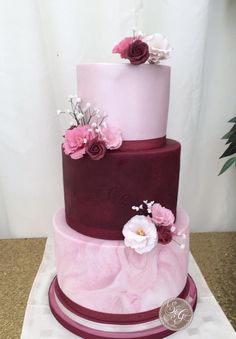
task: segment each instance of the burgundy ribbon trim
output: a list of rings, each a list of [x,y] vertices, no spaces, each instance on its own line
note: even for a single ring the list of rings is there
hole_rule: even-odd
[[[69,310],[75,314],[79,316],[95,322],[105,323],[110,324],[137,324],[154,320],[159,318],[159,313],[160,307],[149,311],[132,314],[113,314],[100,312],[89,309],[79,305],[67,297],[61,289],[58,282],[57,278],[55,278],[55,292],[58,298],[63,305]],[[185,299],[188,295],[190,286],[189,279],[187,279],[186,285],[181,293],[177,297]]]
[[[153,139],[141,140],[135,140],[123,141],[121,147],[117,150],[122,151],[138,151],[149,150],[159,148],[165,145],[166,143],[166,136],[164,136],[162,137]]]

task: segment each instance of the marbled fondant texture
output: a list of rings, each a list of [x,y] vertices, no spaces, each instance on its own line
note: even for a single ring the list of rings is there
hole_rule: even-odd
[[[66,218],[68,225],[77,231],[91,237],[114,240],[118,240],[123,239],[122,232],[123,225],[132,217],[137,213],[130,208],[134,205],[138,206],[145,200],[158,202],[176,214],[180,163],[180,144],[176,141],[167,139],[165,146],[159,148],[131,151],[123,150],[108,151],[103,159],[98,161],[93,161],[87,156],[77,160],[71,159],[71,157],[63,153],[63,174]]]
[[[69,227],[65,220],[65,213],[63,209],[54,216],[55,248],[58,281],[61,289],[72,301],[89,309],[105,313],[126,314],[143,312],[157,308],[167,299],[179,295],[185,286],[187,277],[189,246],[189,222],[188,217],[182,209],[178,209],[177,218],[175,224],[177,232],[186,234],[185,241],[176,236],[176,240],[186,243],[184,250],[173,241],[167,245],[159,245],[150,252],[141,255],[124,246],[124,242],[120,240],[105,240],[93,238],[80,234]]]
[[[166,132],[168,114],[170,83],[170,66],[144,64],[137,66],[126,64],[78,64],[77,71],[78,95],[85,100],[98,107],[108,115],[107,122],[120,128],[122,132],[124,140],[141,140],[157,138],[165,136]]]

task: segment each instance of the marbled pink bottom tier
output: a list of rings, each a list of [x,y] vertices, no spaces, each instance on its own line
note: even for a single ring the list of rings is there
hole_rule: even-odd
[[[150,252],[140,255],[133,250],[125,247],[123,241],[97,239],[85,236],[75,231],[68,226],[65,220],[64,210],[58,211],[54,217],[55,249],[58,282],[61,289],[68,298],[79,305],[95,311],[114,314],[127,314],[145,312],[160,307],[165,300],[179,295],[185,287],[187,278],[189,249],[189,220],[185,211],[179,208],[175,225],[177,233],[186,234],[186,239],[177,236],[174,238],[177,242],[186,244],[183,249],[174,241],[165,246],[160,244]]]

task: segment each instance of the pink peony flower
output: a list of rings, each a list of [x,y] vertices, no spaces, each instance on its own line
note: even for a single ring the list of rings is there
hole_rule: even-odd
[[[105,142],[101,140],[97,139],[99,138],[95,138],[93,139],[88,141],[86,145],[86,153],[89,155],[92,160],[99,160],[105,156],[106,150]]]
[[[157,230],[155,224],[151,220],[151,219],[144,216],[136,215],[129,220],[124,226],[122,232],[124,236],[124,245],[133,249],[140,254],[146,253],[152,250],[156,246],[158,241],[158,237]]]
[[[110,150],[116,149],[120,147],[122,143],[122,135],[120,129],[115,127],[109,126],[105,127],[103,127],[102,132],[102,133],[104,140],[107,149],[112,149]]]
[[[146,62],[149,57],[149,49],[148,45],[144,42],[138,39],[139,40],[136,40],[130,44],[128,50],[127,57],[133,65],[138,65]]]
[[[169,226],[173,224],[174,222],[174,216],[171,210],[167,209],[168,208],[163,207],[159,204],[156,203],[152,205],[151,210],[152,216],[152,220],[158,225],[165,226]]]
[[[120,54],[121,58],[127,58],[127,55],[129,46],[133,41],[133,37],[127,37],[122,40],[113,48],[112,53],[116,53]]]
[[[71,129],[67,130],[65,134],[65,138],[63,146],[65,154],[69,155],[73,159],[78,159],[82,158],[85,153],[85,145],[87,141],[89,138],[89,131],[90,127],[89,125],[85,125],[83,126],[78,126]]]

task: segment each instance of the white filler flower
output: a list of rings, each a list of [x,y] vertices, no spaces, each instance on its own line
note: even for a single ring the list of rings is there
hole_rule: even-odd
[[[129,247],[135,250],[137,253],[142,254],[150,251],[156,246],[158,241],[158,237],[156,227],[154,223],[148,217],[137,215],[133,217],[124,225],[122,233],[123,233],[125,239],[124,240],[125,246]]]
[[[150,55],[148,61],[151,63],[157,63],[161,60],[166,59],[168,58],[171,51],[171,48],[167,39],[167,38],[162,35],[163,34],[155,33],[157,34],[147,35],[142,38],[142,42],[143,41],[148,44],[149,48],[149,51]]]

